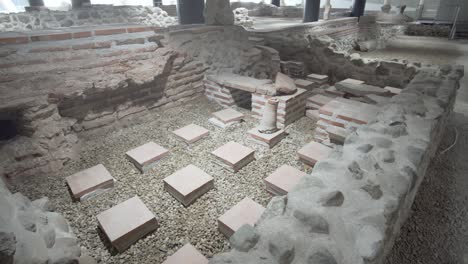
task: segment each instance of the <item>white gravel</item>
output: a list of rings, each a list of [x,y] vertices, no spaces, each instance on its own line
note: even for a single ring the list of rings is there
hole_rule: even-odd
[[[246,132],[258,124],[258,120],[251,118],[248,110],[240,110],[248,115],[245,122],[222,131],[208,122],[211,113],[222,108],[202,97],[183,106],[165,110],[157,110],[152,113],[153,121],[116,131],[83,143],[80,159],[67,165],[60,174],[47,177],[30,178],[27,183],[15,187],[16,191],[20,191],[31,199],[48,196],[58,212],[63,213],[71,225],[79,240],[83,253],[90,255],[102,263],[160,263],[169,255],[189,241],[207,257],[228,249],[227,240],[217,230],[217,218],[227,210],[247,196],[265,206],[272,197],[264,189],[263,179],[281,165],[288,164],[300,169],[305,170],[301,162],[297,160],[296,153],[299,148],[313,139],[311,135],[316,123],[305,117],[288,128],[289,136],[271,150],[249,141]],[[109,251],[108,244],[99,232],[96,218],[97,214],[135,195],[139,196],[151,211],[155,213],[160,225],[157,231],[140,240],[122,254],[114,254]],[[186,209],[177,200],[163,190],[163,178],[190,164],[194,164],[215,178],[215,188],[204,195]],[[64,177],[100,163],[104,164],[117,181],[113,190],[85,202],[72,202],[65,183]],[[210,152],[232,140],[256,149],[256,160],[235,174],[226,171],[212,163]],[[129,162],[125,158],[124,152],[152,140],[170,150],[170,155],[149,172],[142,174]],[[198,124],[210,130],[210,137],[189,147],[174,136],[172,131],[191,123]]]

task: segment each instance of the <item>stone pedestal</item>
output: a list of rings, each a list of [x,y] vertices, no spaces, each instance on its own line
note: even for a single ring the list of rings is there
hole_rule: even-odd
[[[232,236],[240,227],[246,224],[253,226],[258,221],[265,210],[265,208],[259,204],[255,202],[249,198],[245,198],[225,213],[220,217],[218,219],[218,230],[224,235],[228,238]]]
[[[219,127],[224,128],[225,128],[238,123],[244,118],[244,114],[241,113],[233,109],[229,108],[213,113],[212,112],[213,118],[209,118],[209,122]]]
[[[66,182],[69,187],[74,199],[79,200],[84,200],[103,192],[113,187],[115,180],[103,165],[101,164],[79,172],[66,178]]]
[[[264,180],[267,191],[274,195],[285,195],[297,185],[302,178],[307,174],[295,168],[288,165],[283,165],[272,173],[266,178]]]
[[[192,164],[186,167],[165,178],[164,180],[164,189],[167,191],[186,207],[195,201],[195,200],[214,187],[214,183],[213,178],[202,170]]]
[[[282,129],[279,130],[274,133],[269,134],[261,133],[258,128],[256,128],[249,130],[248,133],[251,139],[255,142],[261,145],[266,146],[270,148],[272,148],[282,140],[286,135],[285,131]]]
[[[167,258],[162,264],[180,264],[184,263],[197,264],[207,264],[209,263],[208,259],[201,254],[195,247],[190,244],[186,244],[172,255]]]
[[[328,157],[332,150],[331,148],[316,142],[310,142],[299,150],[298,153],[299,159],[306,164],[310,166],[314,166],[317,162],[322,160]]]
[[[99,226],[114,247],[120,252],[124,251],[139,239],[158,228],[158,223],[154,215],[137,196],[134,197],[111,208],[99,214],[97,218]]]
[[[205,137],[209,136],[209,130],[206,129],[200,126],[193,124],[189,125],[174,131],[173,132],[176,136],[188,144],[191,144],[196,142],[200,140]]]
[[[231,141],[220,147],[211,153],[216,157],[216,163],[229,170],[229,171],[236,172],[246,165],[251,162],[255,159],[254,155],[255,151],[238,143]]]
[[[168,155],[169,151],[161,146],[153,142],[150,142],[131,150],[126,153],[126,157],[143,173],[145,172],[155,165],[156,163],[167,155]]]

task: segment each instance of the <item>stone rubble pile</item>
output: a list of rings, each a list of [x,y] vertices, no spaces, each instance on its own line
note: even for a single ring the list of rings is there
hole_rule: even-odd
[[[51,206],[47,197],[32,201],[20,193],[11,194],[1,179],[0,182],[0,263],[10,264],[17,263],[57,264],[74,263],[80,263],[81,250],[73,233],[65,218],[60,214],[52,211]],[[83,259],[89,259],[83,256]]]
[[[248,28],[252,27],[254,22],[254,19],[249,16],[249,12],[248,9],[244,8],[238,8],[234,10],[233,11],[235,19],[235,24],[238,25]]]

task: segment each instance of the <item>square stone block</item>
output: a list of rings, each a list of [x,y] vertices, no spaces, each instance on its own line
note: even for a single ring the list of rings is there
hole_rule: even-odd
[[[158,223],[154,215],[137,196],[135,196],[99,214],[97,217],[100,229],[104,232],[111,243],[120,253],[124,251],[139,239],[158,228]]]
[[[114,185],[114,179],[105,167],[101,164],[95,166],[79,172],[67,177],[66,181],[71,191],[73,198],[77,200],[83,200],[101,192],[106,189],[111,189]]]
[[[167,155],[169,151],[161,146],[153,142],[150,142],[131,150],[126,153],[126,157],[139,169],[142,173],[146,171],[156,164],[156,163]]]
[[[389,86],[385,86],[387,87],[384,87],[384,89],[389,91],[389,93],[390,91],[392,95],[397,95],[401,93],[402,89]]]
[[[233,207],[218,218],[218,230],[228,238],[238,230],[242,225],[247,224],[254,226],[257,221],[258,221],[265,210],[263,206],[246,197],[241,201]]]
[[[250,130],[249,129],[248,133],[252,139],[256,142],[260,144],[268,147],[271,148],[273,147],[281,141],[286,135],[285,131],[281,129],[276,132],[271,134],[266,134],[258,132],[258,128],[254,128]]]
[[[236,172],[249,163],[255,159],[254,155],[255,151],[252,149],[244,146],[238,143],[231,141],[220,147],[211,153],[216,157],[217,162],[219,160],[218,164],[231,171]]]
[[[212,113],[213,116],[220,121],[225,124],[228,124],[234,122],[239,122],[243,117],[244,119],[244,114],[241,113],[235,110],[230,108],[226,108],[226,109],[216,112]]]
[[[340,81],[343,82],[344,82],[357,85],[364,84],[364,81],[354,79],[350,78],[347,78],[347,79]]]
[[[328,82],[328,77],[327,75],[315,74],[309,74],[308,76],[307,74],[307,79],[316,83],[320,84],[324,84]]]
[[[191,144],[209,135],[209,130],[206,129],[200,126],[194,124],[190,124],[182,128],[173,131],[174,134],[186,142],[186,143]]]
[[[202,170],[197,167],[193,165],[188,165],[188,166],[175,172],[175,173],[169,176],[164,179],[164,187],[166,191],[167,191],[185,206],[187,206],[194,202],[196,199],[214,187],[214,183],[213,178]]]
[[[300,160],[306,164],[312,166],[314,166],[317,162],[322,160],[328,157],[332,150],[331,148],[319,143],[313,141],[307,144],[298,151],[298,155]]]
[[[197,249],[190,244],[186,244],[172,255],[167,258],[162,264],[186,264],[184,263],[191,264],[207,264],[209,263],[208,259],[201,254]]]
[[[272,173],[268,177],[264,179],[267,191],[275,195],[285,195],[295,186],[296,186],[302,177],[306,176],[307,174],[291,166],[287,165],[283,165]]]

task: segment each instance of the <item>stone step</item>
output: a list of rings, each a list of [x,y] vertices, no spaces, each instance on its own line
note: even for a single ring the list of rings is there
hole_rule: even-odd
[[[67,185],[69,186],[71,192],[74,199],[79,200],[84,200],[101,192],[109,189],[113,187],[115,179],[111,175],[105,167],[101,164],[95,166],[79,172],[70,176],[66,178]]]
[[[246,224],[253,226],[258,221],[265,210],[265,208],[251,199],[246,197],[241,201],[233,207],[218,218],[218,230],[224,235],[228,238],[232,236],[239,228]]]
[[[229,171],[236,172],[251,162],[255,159],[255,151],[252,149],[242,145],[236,142],[231,141],[220,147],[211,153],[215,158],[216,163],[229,170]]]
[[[120,252],[124,251],[139,239],[158,228],[158,223],[154,215],[141,200],[137,195],[97,215],[99,226],[109,240],[113,247],[114,247]]]
[[[150,169],[150,168],[154,166],[163,158],[168,155],[169,151],[163,147],[153,142],[150,142],[129,151],[125,153],[128,160],[129,160],[143,173]]]
[[[189,144],[190,144],[194,143],[203,138],[209,136],[210,131],[200,126],[193,124],[191,124],[179,129],[178,129],[172,132],[176,135],[176,136],[185,142]]]
[[[297,185],[302,178],[307,174],[291,166],[287,165],[283,165],[276,170],[266,178],[265,177],[264,181],[266,188],[266,190],[274,195],[285,195]]]

